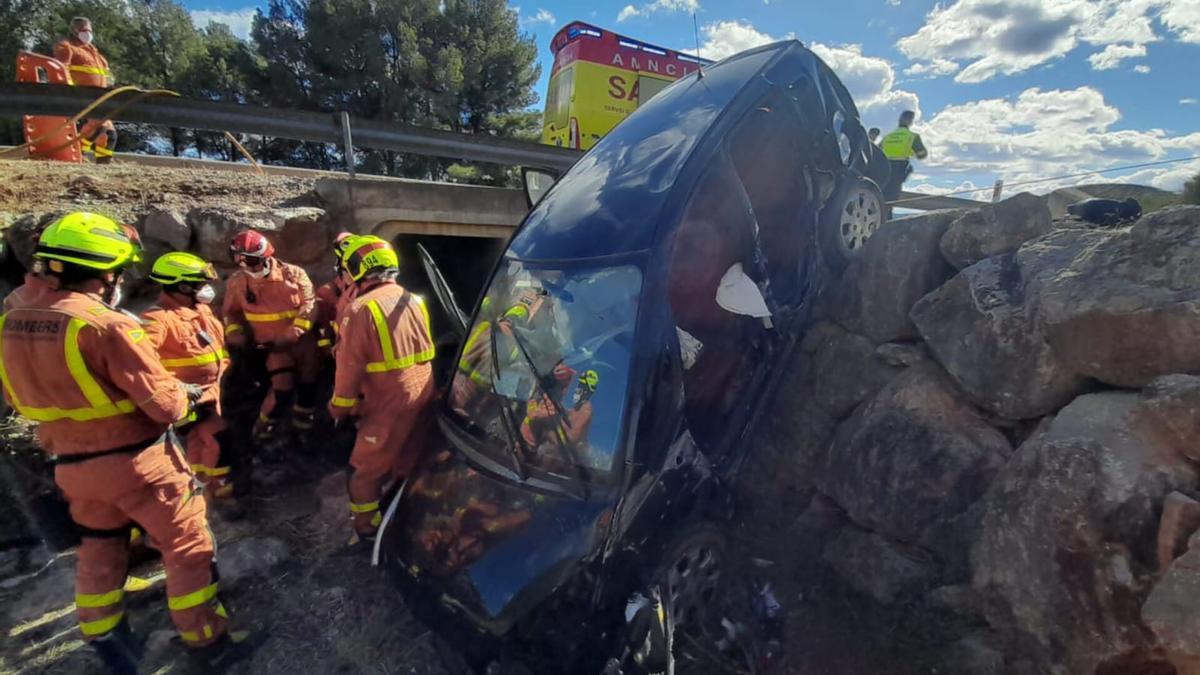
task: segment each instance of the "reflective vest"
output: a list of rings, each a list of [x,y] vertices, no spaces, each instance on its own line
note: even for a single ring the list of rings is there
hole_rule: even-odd
[[[73,85],[93,87],[108,87],[111,75],[107,60],[94,45],[87,45],[72,39],[60,41],[55,47],[55,58],[64,63],[67,67]]]
[[[914,156],[913,149],[916,134],[906,127],[900,127],[886,135],[881,142],[880,146],[886,157],[890,160],[908,160]]]
[[[164,367],[182,382],[205,387],[219,384],[220,374],[228,366],[229,356],[224,344],[223,326],[207,305],[199,304],[194,308],[182,306],[169,296],[164,294],[157,305],[144,312],[142,316],[149,336],[158,352]]]

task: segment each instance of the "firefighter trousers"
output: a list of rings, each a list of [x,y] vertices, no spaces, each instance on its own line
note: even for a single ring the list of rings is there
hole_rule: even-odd
[[[206,417],[189,426],[185,438],[186,456],[192,470],[206,489],[206,495],[216,498],[223,498],[232,496],[231,469],[227,462],[222,461],[221,445],[217,436],[228,427],[224,418],[214,410]]]
[[[165,565],[168,608],[180,635],[189,647],[201,647],[215,642],[226,630],[227,614],[218,597],[214,562],[215,542],[208,524],[204,497],[193,490],[193,478],[180,453],[167,442],[158,441],[140,452],[106,455],[82,462],[58,464],[55,473],[56,481],[68,501],[73,520],[81,527],[83,538],[77,554],[76,601],[78,620],[85,639],[96,639],[110,633],[124,617],[123,594],[129,559],[129,527],[136,522],[160,547]]]
[[[434,385],[430,368],[426,365],[408,368],[394,394],[359,417],[357,434],[350,460],[352,471],[348,483],[350,506],[354,528],[360,536],[374,535],[381,522],[380,501],[383,489],[390,478],[408,475],[418,459],[423,445],[424,415],[425,409],[434,396]],[[365,401],[365,405],[371,406],[372,401]]]

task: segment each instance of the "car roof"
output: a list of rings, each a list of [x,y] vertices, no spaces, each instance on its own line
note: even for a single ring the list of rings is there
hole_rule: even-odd
[[[704,69],[702,77],[694,73],[668,86],[605,136],[558,181],[551,191],[533,209],[511,242],[507,255],[526,260],[568,260],[616,255],[650,248],[661,223],[659,215],[689,157],[742,90],[781,54],[793,49],[811,55],[797,40],[776,43],[740,53]]]

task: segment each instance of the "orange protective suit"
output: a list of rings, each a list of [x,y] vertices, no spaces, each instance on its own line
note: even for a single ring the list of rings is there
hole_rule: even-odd
[[[12,291],[4,299],[2,309],[6,312],[19,307],[28,306],[37,302],[43,294],[54,288],[54,282],[52,278],[30,272],[25,274],[23,284]]]
[[[270,258],[271,270],[262,278],[253,278],[243,270],[234,271],[226,283],[222,314],[226,322],[225,333],[228,338],[241,331],[248,332],[247,339],[253,344],[270,350],[266,362],[273,388],[264,401],[260,413],[260,420],[279,419],[286,411],[275,403],[280,400],[290,400],[298,381],[303,391],[311,390],[315,383],[319,364],[313,322],[316,306],[313,287],[307,274],[302,268]],[[313,401],[297,399],[293,411],[296,415],[310,418],[314,411]]]
[[[84,532],[77,555],[76,604],[81,630],[87,640],[102,637],[114,629],[123,618],[123,587],[127,573],[129,529],[134,522],[146,531],[162,551],[166,568],[168,605],[174,622],[188,646],[203,646],[216,641],[226,629],[226,614],[218,599],[212,571],[214,543],[208,526],[204,496],[193,491],[193,475],[166,433],[170,424],[187,414],[187,399],[181,384],[163,368],[141,324],[101,303],[97,296],[70,291],[50,291],[32,305],[15,309],[0,318],[0,375],[7,399],[21,415],[40,422],[37,433],[43,450],[57,457],[55,479],[69,503],[72,517]]]
[[[94,45],[86,44],[74,37],[59,41],[54,48],[54,56],[67,67],[74,85],[79,86],[105,88],[111,86],[111,74],[107,60]],[[79,132],[83,152],[93,151],[97,160],[112,158],[115,147],[116,132],[113,123],[109,120],[87,119]]]
[[[220,410],[220,380],[230,361],[225,348],[223,326],[205,303],[183,304],[172,295],[163,292],[156,305],[142,313],[147,334],[167,370],[182,382],[199,386],[206,390],[196,405],[198,418],[187,425],[185,441],[187,460],[212,497],[222,498],[231,496],[230,467],[221,461],[221,446],[216,436],[227,427]]]
[[[421,427],[424,410],[434,394],[431,362],[435,354],[427,309],[423,300],[393,282],[378,282],[362,290],[342,318],[336,360],[335,388],[329,411],[335,419],[353,415],[358,416],[358,431],[350,462],[353,469],[348,488],[355,531],[361,536],[373,535],[381,522],[379,500],[388,477],[405,475],[412,469],[419,455],[413,432]]]
[[[324,352],[331,352],[336,340],[339,327],[338,322],[345,309],[353,300],[356,295],[354,285],[347,286],[340,276],[318,287],[315,292],[316,305],[313,322],[317,333],[317,346]]]

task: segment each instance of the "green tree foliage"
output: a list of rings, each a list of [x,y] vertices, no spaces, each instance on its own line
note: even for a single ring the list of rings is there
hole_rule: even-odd
[[[54,42],[66,36],[70,18],[85,15],[93,21],[97,46],[107,55],[116,83],[170,89],[190,97],[330,112],[347,111],[353,116],[383,122],[537,140],[541,114],[525,110],[538,101],[533,88],[540,74],[535,42],[520,31],[516,13],[504,0],[269,0],[256,18],[249,42],[238,39],[223,25],[195,26],[180,0],[0,0],[0,53],[14,56],[20,48],[51,54]],[[361,152],[358,159],[364,171],[498,184],[513,180],[510,172],[496,166],[460,166],[451,174],[448,162],[387,152]],[[223,134],[122,124],[119,148],[176,153],[197,151],[204,155],[235,158],[235,150]],[[246,142],[259,160],[320,168],[341,168],[345,162],[338,147],[278,139],[257,139]],[[1,142],[19,143],[19,126],[0,130]],[[0,79],[11,81],[14,68],[0,65]]]
[[[1200,173],[1185,182],[1183,193],[1183,202],[1187,204],[1195,204],[1200,205]]]

